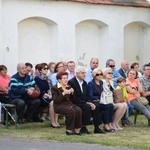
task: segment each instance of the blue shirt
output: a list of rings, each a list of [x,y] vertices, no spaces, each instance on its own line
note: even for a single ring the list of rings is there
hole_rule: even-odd
[[[112,76],[113,84],[114,88],[116,88],[118,84],[117,85],[117,80],[120,76],[121,78],[121,76],[117,69],[115,68],[114,67]]]
[[[92,75],[92,71],[90,67],[88,68],[86,68],[86,76],[85,80],[88,84],[93,78]]]
[[[52,74],[50,79],[52,83],[52,86],[56,85],[58,81],[56,78],[57,73],[53,73],[55,74]]]

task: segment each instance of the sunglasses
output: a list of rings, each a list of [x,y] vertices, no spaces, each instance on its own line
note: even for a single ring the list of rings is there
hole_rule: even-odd
[[[108,72],[107,74],[114,74],[112,72]]]
[[[103,74],[101,72],[100,74],[96,74],[96,76],[102,76]]]
[[[109,65],[109,67],[114,68],[116,66],[114,65]]]
[[[48,70],[47,66],[46,68],[45,66],[44,70]]]

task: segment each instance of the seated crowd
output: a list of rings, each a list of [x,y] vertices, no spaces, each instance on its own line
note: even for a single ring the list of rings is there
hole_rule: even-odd
[[[94,133],[100,134],[104,134],[107,132],[113,132],[124,129],[121,126],[131,125],[132,123],[129,119],[134,109],[139,110],[144,116],[150,120],[150,108],[149,104],[150,100],[150,63],[144,65],[142,71],[140,72],[138,63],[133,63],[129,68],[129,63],[125,60],[121,62],[121,69],[115,69],[115,61],[109,58],[106,62],[106,67],[102,71],[99,67],[99,60],[93,57],[90,61],[90,66],[86,68],[80,66],[76,67],[74,61],[63,62],[63,61],[55,63],[53,62],[36,64],[34,72],[32,63],[19,63],[17,66],[17,73],[10,77],[7,73],[7,67],[4,65],[0,65],[0,102],[14,104],[16,105],[18,120],[18,124],[21,124],[27,121],[32,122],[42,122],[45,120],[51,120],[50,126],[53,128],[60,128],[60,125],[58,121],[58,114],[65,116],[66,134],[69,135],[73,135],[90,134],[87,128],[87,125],[94,124]],[[146,98],[148,103],[142,104],[138,99],[142,96]],[[99,128],[102,123],[103,125],[103,129]]]

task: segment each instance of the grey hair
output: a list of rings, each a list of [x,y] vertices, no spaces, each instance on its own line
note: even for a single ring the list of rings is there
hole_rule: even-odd
[[[17,72],[20,72],[20,69],[22,65],[26,65],[23,63],[18,63],[17,68]]]
[[[78,66],[77,68],[76,66],[75,73],[78,73],[84,70],[85,72],[85,68],[81,66]]]
[[[114,60],[112,59],[108,59],[106,62],[106,67],[108,67],[110,62],[113,61],[114,63]]]

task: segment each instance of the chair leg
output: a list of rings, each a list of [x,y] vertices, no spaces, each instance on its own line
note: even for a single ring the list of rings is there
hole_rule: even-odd
[[[9,109],[5,108],[6,114],[6,119],[5,126],[8,130],[8,110]]]
[[[137,111],[135,114],[134,121],[134,126],[136,124],[137,116]]]
[[[15,110],[14,114],[15,120],[15,129],[17,129],[17,116],[16,107]]]
[[[148,118],[148,126],[150,126],[150,120]]]

